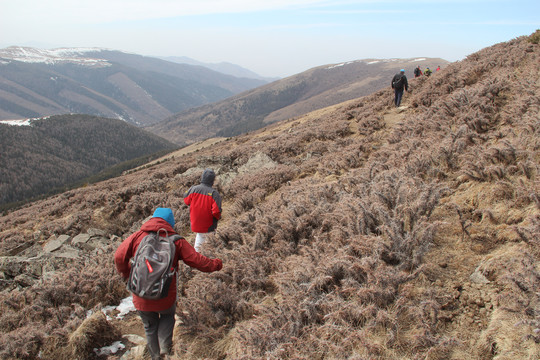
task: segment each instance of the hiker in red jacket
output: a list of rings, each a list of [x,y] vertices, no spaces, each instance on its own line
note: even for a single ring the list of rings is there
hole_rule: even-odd
[[[154,300],[145,299],[133,294],[133,302],[144,324],[147,341],[147,347],[153,359],[160,359],[160,354],[168,354],[172,345],[172,338],[175,321],[177,291],[176,272],[166,297]],[[124,240],[115,252],[114,260],[117,269],[124,279],[128,279],[131,269],[130,262],[143,238],[151,232],[156,232],[161,229],[165,229],[169,236],[177,234],[174,229],[175,222],[172,210],[168,208],[156,208],[152,218],[143,224],[140,230],[134,233]],[[218,271],[222,269],[222,261],[218,259],[211,259],[199,254],[183,237],[175,241],[176,249],[174,256],[174,263],[177,270],[179,260],[192,267],[204,272]]]
[[[201,177],[201,183],[190,188],[184,195],[184,203],[190,207],[190,214],[191,230],[196,233],[196,237],[194,247],[198,251],[206,239],[207,234],[214,231],[217,227],[218,222],[221,217],[221,198],[219,192],[212,187],[215,180],[215,172],[211,169],[205,169]]]

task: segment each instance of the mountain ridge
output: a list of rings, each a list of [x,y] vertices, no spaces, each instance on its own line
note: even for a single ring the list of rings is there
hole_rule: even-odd
[[[173,114],[188,108],[219,100],[265,83],[259,80],[249,79],[240,79],[204,68],[168,62],[160,59],[111,50],[94,48],[64,48],[53,50],[44,50],[16,47],[0,49],[0,119],[11,120],[70,113],[81,113],[122,119],[136,125],[147,125],[161,120]]]
[[[217,102],[190,109],[146,127],[150,131],[180,145],[185,145],[213,136],[226,137],[258,129],[274,122],[301,115],[311,111],[369,94],[388,86],[392,77],[402,68],[407,68],[406,74],[411,78],[413,70],[416,66],[428,67],[445,66],[448,62],[441,59],[411,58],[409,59],[388,59],[384,60],[368,59],[335,64],[323,65],[289,77],[247,91]]]
[[[271,82],[281,79],[278,77],[265,77],[258,74],[254,72],[239,65],[228,62],[210,63],[200,61],[184,56],[160,56],[158,58],[173,62],[206,67],[219,72],[237,77],[253,78],[254,79],[263,80],[267,82]]]

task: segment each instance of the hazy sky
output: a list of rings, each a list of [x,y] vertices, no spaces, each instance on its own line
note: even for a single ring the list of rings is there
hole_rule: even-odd
[[[405,1],[243,0],[0,0],[0,48],[14,45],[46,48],[69,47],[99,47],[152,56],[187,56],[203,62],[231,62],[247,68],[263,76],[286,76],[295,74],[316,66],[353,60],[372,58],[438,57],[451,61],[459,60],[483,48],[524,35],[529,35],[540,28],[540,1],[457,0],[439,1]]]

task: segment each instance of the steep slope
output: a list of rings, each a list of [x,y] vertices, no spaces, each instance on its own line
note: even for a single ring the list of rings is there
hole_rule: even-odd
[[[122,119],[137,125],[146,125],[154,123],[181,111],[208,103],[220,100],[266,83],[259,80],[236,78],[200,67],[174,63],[154,58],[108,50],[96,49],[66,49],[44,50],[29,48],[11,47],[0,50],[0,118],[9,120],[69,113],[81,113]]]
[[[413,76],[413,69],[417,66],[435,68],[438,64],[443,66],[448,63],[441,59],[423,59],[364,60],[318,67],[294,76],[289,77],[221,101],[185,111],[157,124],[150,126],[148,130],[181,145],[189,144],[212,136],[232,136],[258,129],[272,123],[304,114],[308,112],[372,93],[388,86],[393,75],[402,68],[406,69],[409,78]]]
[[[121,239],[139,227],[158,205],[174,208],[178,231],[191,239],[188,210],[182,201],[182,192],[198,180],[202,168],[212,167],[218,172],[218,188],[224,198],[224,218],[202,252],[224,259],[224,270],[209,275],[183,269],[173,358],[268,359],[538,359],[540,354],[540,294],[536,291],[540,286],[540,143],[540,46],[523,37],[480,51],[430,77],[413,80],[414,92],[405,96],[403,108],[394,109],[390,88],[270,126],[250,134],[232,138],[111,180],[36,203],[0,217],[2,261],[1,325],[6,331],[0,335],[0,355],[27,359],[39,352],[45,358],[86,357],[95,349],[120,339],[130,348],[134,345],[119,335],[141,326],[135,315],[128,319],[107,321],[99,311],[106,305],[117,305],[127,294],[109,259]],[[41,251],[50,247],[59,236],[95,233],[96,227],[109,236],[108,245],[89,253],[82,250],[74,261]],[[61,255],[70,250],[78,244],[63,244]],[[93,309],[96,315],[88,318],[87,309]]]
[[[104,169],[125,161],[156,153],[161,151],[174,149],[175,145],[152,134],[119,120],[102,118],[85,115],[59,115],[48,118],[30,121],[30,126],[12,126],[0,123],[0,154],[0,177],[2,181],[0,185],[0,205],[23,200],[50,192],[92,175]]]

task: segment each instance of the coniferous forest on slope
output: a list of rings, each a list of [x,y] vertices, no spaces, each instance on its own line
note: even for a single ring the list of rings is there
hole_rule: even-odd
[[[176,146],[161,138],[119,120],[102,118],[86,115],[60,115],[33,121],[31,126],[13,126],[0,124],[0,176],[2,180],[0,186],[0,205],[22,201],[59,190],[91,176],[105,169],[123,162],[154,154],[162,151],[173,150]]]

